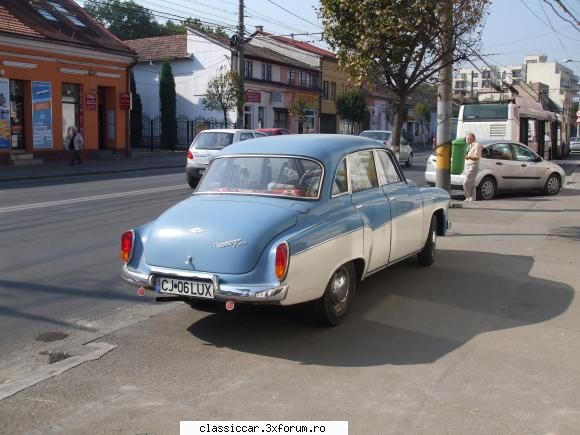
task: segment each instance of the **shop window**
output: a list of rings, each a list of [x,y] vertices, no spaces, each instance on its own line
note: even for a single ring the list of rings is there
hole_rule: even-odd
[[[24,103],[24,81],[20,80],[10,80],[10,119],[11,141],[11,149],[25,149],[24,134],[25,130],[24,121],[25,112]]]
[[[258,106],[258,128],[265,128],[265,107],[260,106],[259,108]]]
[[[305,110],[304,111],[304,115],[303,132],[306,133],[314,133],[315,131],[315,111],[313,110],[307,109]]]
[[[284,110],[278,110],[274,109],[274,128],[288,128],[288,111]]]
[[[69,129],[71,127],[83,128],[80,124],[80,103],[81,85],[66,83],[62,83],[62,108],[63,130],[63,141],[66,137]]]

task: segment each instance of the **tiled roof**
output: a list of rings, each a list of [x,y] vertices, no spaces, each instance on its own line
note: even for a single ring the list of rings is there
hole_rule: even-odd
[[[136,52],[138,57],[138,61],[169,60],[189,58],[191,56],[187,51],[187,34],[174,35],[130,40],[123,41],[125,44]]]
[[[11,33],[18,35],[23,35],[42,38],[42,35],[32,28],[28,26],[21,21],[8,10],[4,5],[0,5],[0,28],[2,32]]]
[[[255,46],[251,44],[246,44],[244,47],[244,55],[249,58],[255,58],[275,62],[307,69],[317,69],[312,66],[302,62],[293,59],[288,57],[269,49],[262,47]]]
[[[306,42],[300,41],[285,37],[272,35],[268,33],[259,31],[253,35],[259,35],[269,37],[285,44],[290,45],[305,51],[322,56],[332,58],[336,58],[336,54],[334,53]]]
[[[125,55],[133,55],[132,51],[117,38],[83,10],[74,0],[36,0],[32,1],[14,0],[3,0],[0,9],[0,33],[15,35],[25,37],[39,38],[53,42],[71,44],[108,51],[120,52]],[[43,11],[50,19],[38,12]],[[54,7],[53,3],[58,4],[59,8]]]

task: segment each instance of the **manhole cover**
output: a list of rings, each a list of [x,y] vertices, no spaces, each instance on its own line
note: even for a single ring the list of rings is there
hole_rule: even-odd
[[[62,340],[68,337],[70,335],[65,333],[59,332],[46,332],[37,336],[35,340],[37,341],[44,342],[52,342]]]

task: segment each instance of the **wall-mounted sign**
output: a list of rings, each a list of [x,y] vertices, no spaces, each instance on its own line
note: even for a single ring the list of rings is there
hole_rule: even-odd
[[[245,97],[245,102],[261,103],[261,93],[259,92],[246,92]]]
[[[40,82],[34,81],[31,83],[32,97],[32,110],[33,148],[38,149],[53,148],[52,120],[52,107],[51,82]]]
[[[85,105],[88,111],[89,110],[96,110],[97,106],[97,98],[96,94],[85,94]]]
[[[10,93],[9,80],[4,78],[0,78],[0,149],[9,149],[11,144],[11,130],[10,125],[11,121],[10,114]]]
[[[121,93],[119,94],[120,102],[120,110],[125,110],[127,111],[131,109],[131,101],[130,94],[128,93]]]
[[[306,94],[298,93],[294,95],[294,99],[300,99],[305,102],[307,108],[315,109],[319,107],[319,95],[311,94]]]
[[[274,103],[281,103],[282,101],[282,92],[272,92],[271,97],[271,102]]]

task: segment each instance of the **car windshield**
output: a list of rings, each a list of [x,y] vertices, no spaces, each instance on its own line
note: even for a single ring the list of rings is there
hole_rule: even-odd
[[[371,131],[361,132],[360,136],[376,140],[387,141],[389,140],[391,133],[389,132]]]
[[[323,171],[322,166],[317,162],[303,158],[282,156],[231,156],[218,158],[213,160],[197,188],[195,193],[220,193],[251,194],[286,197],[310,199],[317,199],[319,195]]]
[[[472,120],[507,120],[508,116],[508,104],[473,104],[464,106],[463,117],[463,121]]]
[[[234,135],[233,133],[219,132],[200,132],[196,137],[192,144],[193,148],[197,149],[220,150],[227,146],[232,144]]]

